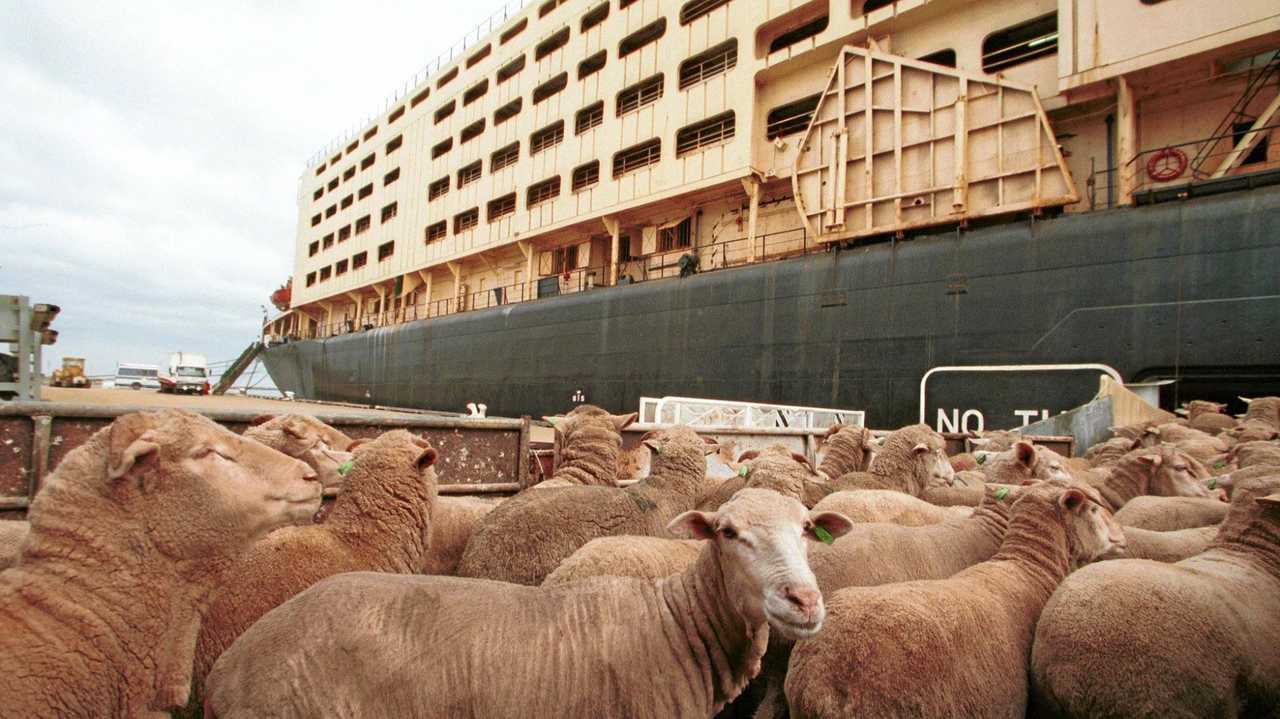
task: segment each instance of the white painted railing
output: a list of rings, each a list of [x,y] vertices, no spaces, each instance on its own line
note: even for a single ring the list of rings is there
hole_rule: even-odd
[[[714,427],[821,429],[836,424],[850,424],[865,427],[865,411],[814,407],[740,402],[724,400],[680,397],[642,397],[640,401],[640,422],[659,424],[686,424],[697,428]]]

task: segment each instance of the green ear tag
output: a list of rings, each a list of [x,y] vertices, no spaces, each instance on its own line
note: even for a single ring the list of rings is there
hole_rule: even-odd
[[[984,464],[986,460],[986,455],[982,454],[975,457],[977,465],[981,465]]]
[[[1209,478],[1207,487],[1211,490],[1216,489],[1217,482],[1215,478]]]
[[[834,540],[833,536],[824,528],[820,526],[814,526],[814,532],[818,539],[825,544],[829,545],[833,544]]]
[[[744,465],[744,466],[740,467],[738,474],[742,477],[747,477],[749,472],[748,467]]]
[[[348,460],[337,467],[337,472],[339,476],[345,477],[353,466],[355,460]]]
[[[1000,487],[995,491],[994,495],[997,500],[1002,500],[1009,495],[1009,489],[1004,487]]]
[[[1220,469],[1226,467],[1226,462],[1224,461],[1220,461],[1216,463],[1215,462],[1214,467],[1216,469]]]

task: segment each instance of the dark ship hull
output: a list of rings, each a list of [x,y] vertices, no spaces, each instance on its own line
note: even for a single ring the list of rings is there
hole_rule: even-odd
[[[640,396],[672,395],[866,410],[869,425],[889,428],[918,420],[921,378],[932,366],[1101,363],[1116,369],[1126,382],[1175,377],[1164,400],[1280,392],[1280,187],[1264,187],[1137,207],[985,226],[698,275],[611,288],[269,348],[263,358],[276,385],[302,398],[461,411],[468,402],[486,403],[490,415],[552,415],[581,400],[616,410],[637,407]],[[1040,397],[1037,406],[1063,408],[1064,398]]]

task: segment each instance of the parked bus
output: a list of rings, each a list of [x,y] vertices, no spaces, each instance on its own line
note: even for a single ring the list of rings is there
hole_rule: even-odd
[[[136,390],[146,389],[155,390],[160,389],[159,376],[159,367],[155,365],[122,363],[118,367],[113,384],[117,388],[130,388]]]

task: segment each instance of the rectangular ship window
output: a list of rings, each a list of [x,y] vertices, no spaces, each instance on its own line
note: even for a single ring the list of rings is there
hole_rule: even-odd
[[[679,20],[682,25],[688,24],[699,18],[708,14],[720,7],[728,4],[731,0],[691,0],[683,5],[680,12]]]
[[[689,58],[680,65],[679,72],[679,88],[683,90],[710,78],[727,72],[736,66],[737,58],[737,40],[731,40]]]
[[[355,234],[358,235],[368,230],[371,225],[371,215],[366,215],[357,219],[355,223]]]
[[[356,169],[354,165],[346,169],[343,174],[342,178],[344,182],[351,179],[356,174]]]
[[[463,103],[464,107],[469,105],[484,96],[488,92],[489,82],[485,79],[476,84],[464,92],[463,99]]]
[[[343,259],[338,261],[335,265],[335,275],[339,276],[343,275],[347,272],[349,264],[349,259]]]
[[[774,38],[769,47],[768,53],[772,53],[786,48],[819,34],[828,28],[829,16],[823,15],[781,34]]]
[[[360,169],[363,170],[367,169],[373,165],[375,161],[376,153],[372,153],[367,156],[363,158],[360,164]]]
[[[540,61],[557,50],[565,46],[568,42],[570,35],[570,29],[566,26],[535,46],[535,61]]]
[[[379,129],[378,126],[375,125],[365,132],[362,139],[366,141],[370,139],[376,135]]]
[[[666,18],[659,18],[622,39],[619,44],[618,51],[619,58],[624,58],[630,54],[658,40],[665,34],[666,26]]]
[[[332,216],[336,213],[337,209],[336,203],[335,205],[332,205],[325,210],[325,217],[327,218]]]
[[[372,194],[373,188],[373,184],[369,183],[363,187],[358,191],[358,199],[362,200],[368,197]]]
[[[821,97],[820,93],[772,109],[768,114],[766,120],[766,139],[773,139],[804,131],[809,125]]]
[[[329,182],[327,186],[328,190],[332,191],[332,190],[336,189],[340,181],[338,177],[333,177]]]
[[[388,122],[393,123],[405,114],[405,106],[401,106],[394,110],[388,117]]]
[[[518,22],[511,27],[503,32],[500,37],[500,44],[504,45],[522,32],[527,26],[528,22],[527,18],[521,18]]]
[[[319,253],[320,249],[320,241],[315,241],[309,244],[309,257],[314,256]]]
[[[918,58],[921,61],[945,66],[955,68],[957,61],[956,51],[953,49],[943,49]]]
[[[316,281],[316,274],[314,271],[306,274],[306,286],[310,287],[314,285]]]
[[[415,108],[427,99],[428,99],[430,92],[430,88],[425,88],[412,98],[410,104],[410,108]]]
[[[333,246],[334,242],[334,235],[335,234],[331,233],[324,236],[322,240],[322,249],[328,249]]]
[[[389,154],[400,148],[403,142],[402,136],[398,136],[387,143],[384,154]]]
[[[563,140],[564,132],[564,121],[561,120],[537,131],[531,135],[530,151],[531,156],[536,155],[540,152],[555,146]]]
[[[496,110],[494,114],[494,125],[498,126],[513,118],[518,115],[522,108],[522,98],[516,98],[516,99],[504,105]]]
[[[428,188],[428,197],[429,201],[434,200],[448,193],[450,186],[450,178],[447,175],[431,183]]]
[[[424,233],[426,243],[429,243],[444,239],[447,233],[447,223],[444,219],[426,227]]]
[[[483,132],[486,126],[486,122],[483,118],[462,129],[460,133],[460,143],[464,144],[480,136]]]
[[[678,130],[676,142],[676,156],[681,157],[689,153],[726,142],[734,137],[735,131],[735,116],[733,111],[729,111]]]
[[[352,256],[352,269],[359,269],[367,264],[367,252],[363,251]]]
[[[982,63],[984,72],[993,73],[1040,57],[1057,53],[1058,43],[1057,13],[1053,12],[988,35],[982,42]]]
[[[567,85],[567,81],[568,77],[567,73],[563,72],[535,88],[532,94],[532,100],[535,105],[540,103],[560,92],[564,90]]]
[[[603,123],[604,113],[604,106],[603,101],[599,101],[591,105],[578,111],[575,117],[575,134],[580,135]]]
[[[383,261],[394,255],[394,241],[381,244],[378,248],[378,260]]]
[[[433,147],[431,153],[432,159],[437,159],[450,151],[453,145],[453,138],[448,138]]]
[[[498,171],[517,162],[519,157],[519,143],[515,142],[494,152],[491,156],[491,173]]]
[[[601,3],[594,8],[583,15],[581,21],[580,31],[584,33],[588,30],[603,22],[608,17],[610,9],[610,5],[607,1]]]
[[[381,223],[385,223],[397,216],[398,203],[394,202],[383,207],[381,211],[381,215],[380,219]]]
[[[322,187],[316,190],[313,194],[313,201],[318,201],[323,195],[326,189]]]
[[[322,214],[315,214],[311,219],[311,226],[316,226],[321,223],[322,218]]]
[[[487,209],[487,221],[491,222],[507,215],[514,213],[516,206],[516,194],[513,192],[488,202]]]
[[[384,175],[384,187],[397,181],[400,175],[400,169],[396,168]]]
[[[345,209],[351,206],[354,202],[354,196],[350,194],[343,198],[340,204],[340,209]]]
[[[345,154],[349,155],[357,149],[359,145],[359,140],[355,140],[346,147]]]
[[[491,54],[492,46],[491,44],[486,44],[483,48],[470,56],[466,61],[466,68],[469,69],[487,57]]]
[[[337,241],[340,243],[346,241],[351,237],[352,229],[351,225],[349,223],[338,230]]]
[[[520,73],[526,65],[526,56],[522,54],[508,63],[498,70],[496,77],[497,84],[501,84]]]
[[[530,208],[534,207],[541,203],[555,198],[560,195],[561,181],[560,176],[556,176],[536,183],[528,188],[526,204]]]
[[[691,219],[687,218],[673,227],[662,229],[659,233],[657,248],[659,252],[667,252],[678,249],[690,247],[692,243],[691,228]]]
[[[466,231],[478,225],[478,208],[472,208],[454,216],[454,235]]]
[[[661,158],[661,142],[659,138],[654,138],[650,140],[625,149],[615,154],[613,161],[613,175],[615,179],[629,173],[650,165],[658,163]]]
[[[617,96],[617,103],[616,116],[621,117],[628,113],[655,102],[663,96],[664,76],[660,73],[624,89]]]
[[[331,266],[326,266],[321,268],[319,272],[319,279],[321,282],[329,280],[331,276],[332,272]]]
[[[438,124],[453,114],[456,108],[456,100],[450,100],[450,101],[436,110],[433,116],[435,124]]]
[[[596,53],[580,62],[578,68],[578,77],[580,81],[602,70],[605,66],[607,61],[607,53],[604,49]]]
[[[481,162],[478,160],[462,168],[458,171],[457,176],[458,188],[460,189],[480,179],[482,175],[482,169]]]
[[[458,67],[454,66],[439,78],[436,83],[436,89],[439,90],[458,76]]]
[[[572,191],[577,192],[595,185],[599,183],[599,171],[600,165],[599,161],[594,161],[580,166],[573,170],[572,179]]]

